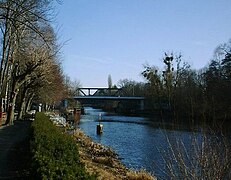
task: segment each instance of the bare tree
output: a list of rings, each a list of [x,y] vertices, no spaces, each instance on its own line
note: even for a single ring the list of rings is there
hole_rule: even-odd
[[[110,73],[108,76],[108,88],[112,88],[112,79]]]
[[[51,16],[51,4],[52,0],[43,0],[39,1],[35,0],[5,0],[0,3],[0,23],[2,42],[0,76],[0,82],[1,98],[5,98],[8,99],[8,110],[7,123],[12,123],[14,112],[14,106],[20,87],[26,82],[30,80],[34,71],[43,63],[54,56],[54,37],[51,26],[49,28],[49,19]]]

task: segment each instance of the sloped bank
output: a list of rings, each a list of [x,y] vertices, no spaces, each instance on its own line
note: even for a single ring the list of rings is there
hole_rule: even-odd
[[[32,158],[32,174],[35,179],[78,179],[85,180],[96,179],[96,177],[93,173],[90,175],[86,171],[83,163],[80,162],[79,154],[77,145],[73,138],[67,134],[61,129],[55,126],[45,114],[41,113],[36,113],[35,120],[32,124],[32,138],[31,142]]]
[[[34,143],[32,143],[34,165],[33,167],[36,176],[38,176],[42,179],[47,179],[51,178],[56,179],[92,179],[100,179],[110,180],[114,179],[143,180],[152,180],[156,179],[143,170],[136,172],[129,169],[122,165],[114,151],[110,148],[97,143],[93,142],[91,138],[85,135],[80,129],[74,130],[65,125],[64,123],[62,127],[57,121],[58,115],[55,113],[48,113],[47,116],[39,114],[36,114],[36,119],[33,123],[34,135]],[[64,128],[55,127],[54,123],[55,124]],[[52,118],[49,121],[48,115]]]
[[[116,153],[110,148],[102,145],[98,143],[93,142],[91,138],[87,136],[79,129],[78,129],[73,132],[73,137],[77,140],[79,147],[79,151],[80,161],[83,162],[88,173],[92,174],[97,173],[98,176],[97,179],[104,179],[113,180],[113,179],[117,180],[121,179],[136,180],[152,180],[157,179],[145,171],[143,170],[139,171],[139,172],[126,168],[120,161]]]

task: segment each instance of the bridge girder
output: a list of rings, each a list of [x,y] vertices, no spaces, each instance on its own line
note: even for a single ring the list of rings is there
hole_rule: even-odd
[[[78,88],[77,90],[80,95],[81,92],[83,96],[96,96],[100,94],[104,95],[105,97],[106,95],[110,96],[114,95],[115,96],[119,96],[119,92],[123,89],[121,88],[103,88],[91,87],[89,88]],[[93,91],[93,95],[92,93]]]

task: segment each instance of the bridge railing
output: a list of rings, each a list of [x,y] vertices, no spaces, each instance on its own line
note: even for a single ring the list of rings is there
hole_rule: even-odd
[[[79,95],[88,96],[120,96],[120,91],[121,93],[122,88],[78,88],[77,91],[78,89],[78,93]]]

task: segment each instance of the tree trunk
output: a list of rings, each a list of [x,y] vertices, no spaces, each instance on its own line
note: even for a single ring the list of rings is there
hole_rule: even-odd
[[[24,87],[23,90],[21,100],[22,101],[18,104],[20,104],[18,115],[17,119],[20,120],[18,119],[22,119],[23,114],[24,115],[26,104],[26,98],[28,89]]]
[[[191,111],[191,122],[194,127],[194,110],[193,101],[192,97],[190,97],[190,101]]]
[[[14,80],[13,79],[11,91],[9,95],[10,96],[9,107],[7,113],[7,117],[6,124],[8,124],[13,125],[14,117],[14,113],[16,100],[18,93],[19,89],[19,85],[18,81]]]
[[[29,111],[31,107],[31,103],[34,96],[34,94],[32,94],[29,98],[26,104],[25,110],[28,111]]]
[[[16,90],[12,92],[9,105],[7,116],[7,119],[6,124],[13,125],[14,117],[15,104],[18,92],[18,90],[14,89]]]
[[[4,27],[2,47],[2,55],[0,69],[0,88],[1,88],[4,76],[5,65],[3,64],[5,64],[7,59],[5,59],[7,52],[8,42],[9,42],[7,38],[8,38],[9,29],[8,28],[9,23],[8,22],[9,10],[7,9],[6,17]],[[2,92],[2,89],[1,90]]]
[[[21,103],[21,109],[20,107],[17,119],[19,120],[22,119],[23,115],[25,115],[24,111],[25,112],[26,103],[26,99],[24,98]]]

